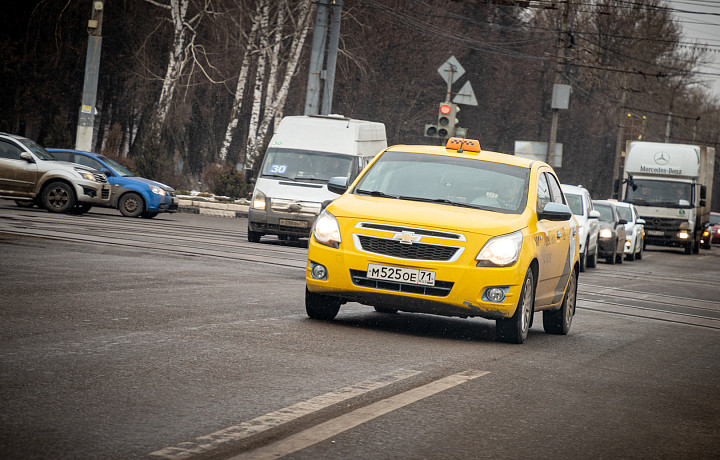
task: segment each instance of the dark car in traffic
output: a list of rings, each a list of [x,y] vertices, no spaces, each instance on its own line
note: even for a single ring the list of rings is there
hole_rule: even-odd
[[[599,223],[598,246],[598,255],[605,258],[608,264],[622,263],[626,238],[626,232],[625,225],[627,221],[621,218],[615,203],[607,200],[593,200],[594,207],[600,214]]]
[[[171,187],[162,183],[136,176],[126,168],[116,161],[101,154],[75,150],[51,148],[48,150],[52,155],[61,160],[91,167],[103,172],[112,188],[112,197],[105,207],[117,209],[126,217],[135,217],[152,218],[163,212],[176,212],[178,208],[178,199],[175,190]]]

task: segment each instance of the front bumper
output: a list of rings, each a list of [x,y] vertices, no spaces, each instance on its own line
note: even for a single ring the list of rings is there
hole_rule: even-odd
[[[152,211],[165,212],[177,212],[178,210],[179,200],[177,196],[173,196],[167,195],[163,196],[151,193],[150,198],[146,204],[148,210]]]
[[[257,232],[264,234],[287,235],[302,237],[309,237],[313,224],[317,218],[317,214],[267,211],[250,208],[248,212],[248,226],[250,231]]]
[[[306,283],[309,291],[339,297],[345,300],[405,311],[462,317],[477,316],[491,319],[510,318],[515,312],[527,267],[522,260],[510,267],[477,267],[473,258],[467,255],[452,263],[402,260],[371,254],[357,252],[351,248],[345,251],[317,244],[311,237],[306,270]],[[366,276],[368,263],[399,267],[416,268],[435,272],[435,287],[399,282],[370,279]],[[490,302],[482,296],[489,287],[501,287],[505,292],[505,298],[500,302]],[[327,268],[327,279],[313,279],[312,271],[313,264],[320,264]]]
[[[663,230],[647,229],[646,227],[645,234],[645,242],[648,244],[663,246],[684,247],[692,241],[692,233],[688,232],[689,236],[688,238],[680,238],[680,230]]]
[[[98,206],[109,206],[111,195],[111,188],[109,183],[100,183],[83,179],[81,180],[76,180],[74,183],[75,192],[78,202]]]
[[[608,257],[614,255],[616,252],[616,240],[612,239],[598,238],[598,255],[601,257]]]

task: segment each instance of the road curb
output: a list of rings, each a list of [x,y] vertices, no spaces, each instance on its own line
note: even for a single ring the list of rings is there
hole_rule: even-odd
[[[193,200],[179,199],[178,212],[211,216],[231,218],[246,218],[248,215],[248,210],[249,206],[235,203],[224,203],[210,202],[199,200]]]

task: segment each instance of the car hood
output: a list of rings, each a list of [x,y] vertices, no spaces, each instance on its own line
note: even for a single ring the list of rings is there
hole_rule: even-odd
[[[451,229],[465,233],[472,233],[490,236],[505,234],[527,227],[528,218],[527,214],[533,211],[527,210],[522,214],[511,214],[440,204],[347,194],[338,198],[328,207],[328,211],[338,218],[347,218],[398,225],[445,230]]]
[[[598,228],[600,229],[604,229],[606,228],[611,230],[615,230],[615,223],[613,223],[602,221],[598,221]]]
[[[156,186],[161,188],[165,190],[173,190],[173,188],[169,186],[159,182],[144,178],[140,177],[125,177],[126,180],[130,180],[146,184],[150,186]]]

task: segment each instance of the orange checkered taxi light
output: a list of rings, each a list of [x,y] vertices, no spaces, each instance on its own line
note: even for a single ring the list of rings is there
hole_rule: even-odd
[[[481,148],[478,140],[474,139],[466,139],[454,137],[448,140],[446,145],[446,149],[451,150],[457,150],[459,154],[464,151],[469,152],[481,152]]]

